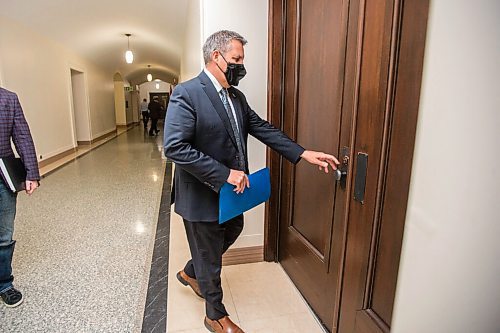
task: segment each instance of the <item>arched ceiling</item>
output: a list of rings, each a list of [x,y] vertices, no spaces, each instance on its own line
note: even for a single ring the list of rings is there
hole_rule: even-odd
[[[86,59],[111,72],[120,72],[124,78],[134,85],[146,81],[147,65],[151,65],[151,72],[155,78],[170,82],[179,76],[188,0],[144,0],[140,1],[94,0],[79,1],[75,0],[32,0],[28,1],[10,0],[1,0],[1,15],[8,17],[36,30],[40,34],[57,41]],[[124,54],[127,48],[127,38],[124,33],[131,33],[130,46],[134,54],[134,64],[125,63]]]
[[[175,78],[178,82],[178,74],[173,74],[167,69],[159,67],[154,67],[156,68],[151,67],[151,69],[145,68],[140,68],[132,72],[130,72],[126,78],[128,81],[134,84],[141,84],[148,81],[146,78],[148,73],[152,73],[153,79],[159,79],[166,82],[173,83]]]

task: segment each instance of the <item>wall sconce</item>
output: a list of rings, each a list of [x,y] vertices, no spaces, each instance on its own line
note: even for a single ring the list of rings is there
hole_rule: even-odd
[[[131,50],[130,51],[129,39],[131,35],[132,34],[124,34],[126,35],[128,40],[127,43],[127,51],[125,53],[125,58],[127,63],[129,64],[133,63],[134,56]]]
[[[149,73],[147,75],[147,81],[150,82],[152,81],[152,75],[153,74]],[[148,68],[152,67],[150,66],[152,65],[148,65]]]

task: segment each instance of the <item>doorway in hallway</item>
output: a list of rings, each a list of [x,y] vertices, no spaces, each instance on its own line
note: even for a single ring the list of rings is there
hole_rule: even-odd
[[[88,102],[86,90],[85,72],[70,68],[71,92],[71,105],[73,124],[74,141],[75,145],[87,144],[91,144],[91,137],[90,122]]]
[[[163,111],[161,116],[160,119],[164,119],[166,115],[166,111],[168,106],[170,94],[166,92],[150,92],[149,95],[150,95],[150,99],[148,100],[152,101],[154,97],[158,96],[160,105],[163,107]]]

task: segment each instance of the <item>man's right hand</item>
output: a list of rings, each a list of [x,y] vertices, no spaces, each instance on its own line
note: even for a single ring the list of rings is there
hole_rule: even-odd
[[[231,169],[230,168],[230,173],[227,182],[231,184],[236,186],[234,190],[237,194],[245,192],[244,191],[245,187],[250,187],[248,176],[242,171]]]
[[[28,195],[31,195],[39,185],[38,181],[25,180],[25,190]]]

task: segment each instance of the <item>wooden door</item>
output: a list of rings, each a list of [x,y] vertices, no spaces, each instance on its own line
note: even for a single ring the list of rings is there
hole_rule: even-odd
[[[284,131],[305,147],[332,152],[343,160],[348,174],[343,186],[305,163],[300,163],[295,167],[270,153],[269,158],[272,173],[279,182],[272,185],[281,194],[270,201],[267,212],[268,220],[279,220],[279,232],[268,226],[267,245],[275,232],[278,236],[278,259],[325,326],[332,332],[386,332],[390,330],[409,184],[420,87],[428,3],[424,0],[310,0],[277,0],[272,2],[271,11],[283,25],[282,36],[273,19],[271,42],[283,48],[271,50],[271,59],[281,58],[283,66],[279,68],[275,60],[270,64],[270,121],[280,124]]]
[[[346,233],[346,240],[338,328],[338,332],[389,332],[392,318],[410,179],[420,91],[428,10],[428,0],[362,0],[353,5],[351,15],[358,17],[356,37],[358,54],[355,75],[346,78],[346,92],[352,92],[351,97],[344,95],[345,107],[354,109],[352,170]],[[364,188],[362,200],[357,194],[359,185]]]
[[[316,0],[310,1],[292,0],[286,2],[285,12],[287,23],[285,31],[284,104],[284,115],[285,131],[303,146],[336,153],[339,149],[342,126],[342,106],[341,102],[344,73],[346,18],[342,0]],[[317,168],[307,163],[299,163],[295,168],[289,163],[284,163],[282,171],[284,181],[281,191],[283,198],[280,231],[280,262],[326,326],[331,328],[336,291],[331,280],[338,278],[338,270],[330,265],[331,248],[338,234],[331,232],[334,228],[334,215],[342,212],[344,205],[336,200],[337,186],[332,174],[319,173]]]

